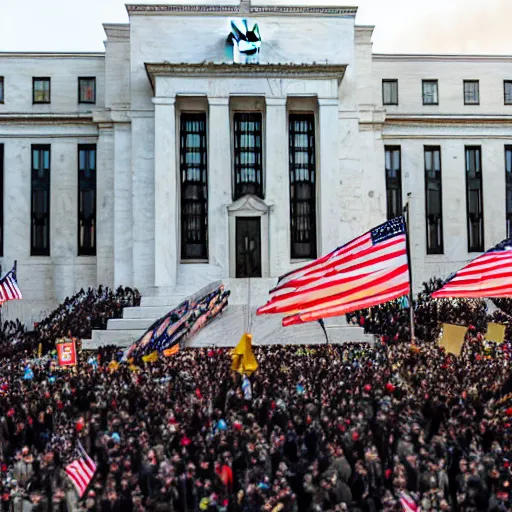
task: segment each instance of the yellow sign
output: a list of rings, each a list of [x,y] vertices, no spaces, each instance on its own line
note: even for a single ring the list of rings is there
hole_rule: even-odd
[[[464,342],[464,338],[467,331],[467,327],[463,326],[459,326],[450,324],[442,324],[442,334],[439,340],[439,345],[445,348],[446,352],[459,356]]]
[[[249,375],[258,369],[258,363],[252,351],[252,334],[244,334],[235,348],[232,355],[232,370],[242,374]]]
[[[155,351],[141,358],[146,363],[150,363],[157,362],[158,360],[158,353],[159,352]]]
[[[488,341],[492,341],[497,343],[501,343],[504,341],[505,335],[506,326],[501,324],[493,323],[489,323],[487,328],[486,339]]]

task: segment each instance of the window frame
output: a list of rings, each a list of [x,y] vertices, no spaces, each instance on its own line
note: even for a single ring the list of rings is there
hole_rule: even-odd
[[[317,228],[318,214],[317,210],[318,206],[317,194],[318,190],[317,184],[318,180],[317,147],[317,117],[313,111],[289,111],[287,116],[288,130],[288,151],[289,167],[288,174],[289,196],[290,255],[291,261],[315,260],[318,256],[318,230]],[[296,173],[294,157],[294,152],[295,146],[292,142],[293,133],[297,133],[291,130],[293,119],[298,120],[301,118],[309,118],[313,130],[309,134],[313,139],[313,147],[308,147],[309,158],[313,161],[308,162],[309,172],[310,177],[309,182],[313,190],[310,201],[310,208],[311,214],[310,225],[312,230],[309,243],[310,247],[310,252],[308,256],[297,253],[294,247],[294,231],[292,227],[294,207],[300,202],[292,197],[292,173]],[[311,180],[311,175],[313,175],[313,180]]]
[[[179,118],[179,141],[178,145],[179,159],[179,183],[180,205],[180,261],[183,263],[208,263],[209,259],[209,219],[208,210],[209,206],[208,185],[209,172],[208,159],[208,131],[209,127],[208,122],[208,112],[203,110],[199,111],[188,110],[180,111]],[[205,174],[205,182],[200,185],[206,189],[206,194],[202,199],[204,211],[204,222],[201,228],[204,240],[202,243],[204,253],[199,257],[188,257],[185,253],[186,244],[184,244],[184,231],[185,215],[183,214],[184,208],[184,197],[185,187],[187,183],[191,183],[190,181],[186,183],[183,180],[184,165],[182,160],[185,153],[182,144],[182,137],[184,133],[188,133],[184,129],[185,124],[183,118],[187,116],[197,116],[195,117],[204,116],[204,167],[201,172]]]
[[[97,91],[96,90],[96,84],[97,82],[96,77],[90,76],[81,76],[83,77],[78,77],[78,103],[81,104],[96,104]],[[94,96],[92,101],[85,100],[81,100],[81,82],[84,80],[92,80],[93,82],[93,90]]]
[[[443,201],[442,178],[442,157],[441,146],[429,145],[424,145],[424,168],[425,190],[425,210],[426,232],[426,243],[427,255],[440,255],[444,254],[444,236],[443,213]],[[432,154],[437,150],[439,153],[439,177],[434,180],[439,182],[440,202],[440,246],[436,248],[432,248],[429,246],[428,225],[428,212],[429,208],[428,193],[428,187],[429,181],[426,158],[427,152],[431,152]]]
[[[382,79],[382,100],[383,106],[398,106],[399,104],[399,96],[398,79]],[[386,83],[387,84],[393,84],[393,82],[396,86],[396,102],[392,102],[388,103],[385,102],[385,96],[384,92]]]
[[[504,85],[504,105],[512,105],[512,80],[505,80],[503,81]],[[506,86],[509,85],[511,89],[510,94],[510,101],[507,102]]]
[[[402,171],[402,153],[400,145],[386,145],[384,148],[385,157],[384,164],[385,179],[386,201],[386,217],[388,221],[402,214],[403,209],[404,205],[403,200],[403,194]],[[388,151],[399,151],[399,173],[398,184],[397,188],[400,193],[400,207],[398,212],[394,215],[390,216],[389,214],[390,210],[388,198],[388,170],[386,164],[386,155]]]
[[[485,245],[484,203],[483,184],[482,154],[482,146],[474,145],[464,145],[465,159],[465,168],[466,190],[466,213],[467,235],[467,241],[468,253],[480,253],[484,251]],[[481,245],[477,247],[470,245],[470,228],[469,205],[469,186],[468,167],[467,154],[468,150],[478,150],[478,155],[479,159],[478,163],[480,171],[480,187],[479,185],[481,204],[481,210],[482,236]]]
[[[437,79],[422,79],[422,102],[424,106],[438,106],[439,104],[439,80]],[[425,86],[427,83],[431,83],[435,84],[436,88],[436,102],[426,103],[425,100]]]
[[[50,256],[51,252],[51,157],[52,159],[51,150],[51,144],[31,144],[31,179],[30,190],[31,196],[30,219],[30,256]],[[47,214],[48,218],[48,246],[47,250],[43,249],[37,249],[32,245],[33,237],[33,217],[34,213],[33,190],[33,179],[32,175],[34,171],[34,151],[43,151],[48,149],[49,155],[48,182],[48,210]]]
[[[467,79],[463,80],[463,87],[464,105],[465,105],[471,106],[480,105],[480,97],[479,80],[475,79]],[[468,102],[466,98],[466,85],[470,85],[468,84],[476,84],[477,100],[474,102]]]
[[[96,256],[97,252],[97,156],[98,158],[97,144],[77,144],[77,178],[78,182],[77,193],[77,256]],[[80,241],[80,222],[81,218],[80,207],[80,172],[81,174],[80,165],[80,151],[90,151],[95,150],[94,181],[94,226],[93,247],[82,247]]]
[[[240,110],[232,112],[233,132],[233,194],[233,201],[236,201],[249,193],[239,193],[238,188],[242,189],[244,183],[253,184],[260,188],[253,195],[263,200],[265,199],[264,158],[263,117],[263,112],[259,110],[248,110],[244,111]],[[256,182],[248,181],[237,183],[237,176],[242,167],[242,164],[237,163],[238,155],[242,150],[237,147],[237,137],[242,133],[237,131],[237,122],[236,118],[243,116],[259,116],[260,120],[260,129],[254,133],[257,137],[259,133],[260,142],[260,146],[253,148],[255,156],[259,153],[259,164],[260,185]],[[255,164],[255,176],[259,175]]]
[[[0,99],[0,104],[5,104],[5,78],[4,76],[0,76],[0,88],[1,92]]]
[[[51,77],[32,77],[32,101],[33,105],[40,104],[51,104]],[[47,81],[48,83],[48,101],[35,101],[35,85],[37,81]]]

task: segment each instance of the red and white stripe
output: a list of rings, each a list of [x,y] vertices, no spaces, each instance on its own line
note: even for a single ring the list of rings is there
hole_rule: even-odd
[[[470,298],[493,297],[512,297],[512,248],[501,251],[485,253],[472,261],[456,273],[454,277],[447,282],[441,289],[432,294],[432,298]]]
[[[400,497],[400,501],[402,508],[403,512],[421,512],[421,509],[419,505],[405,492],[401,492]]]
[[[258,309],[257,314],[284,314],[291,315],[283,320],[283,326],[313,321],[334,316],[339,316],[349,312],[373,306],[409,294],[409,272],[405,234],[399,234],[381,242],[373,243],[370,231],[325,256],[299,269],[284,276],[270,293],[270,299],[266,304]]]
[[[82,497],[91,481],[93,477],[97,467],[93,460],[89,457],[79,442],[79,449],[81,456],[76,460],[70,463],[65,469],[66,472],[76,489],[79,497]]]
[[[0,280],[0,304],[5,302],[9,300],[22,300],[22,294],[20,289],[17,283],[14,272],[10,271],[10,272]]]

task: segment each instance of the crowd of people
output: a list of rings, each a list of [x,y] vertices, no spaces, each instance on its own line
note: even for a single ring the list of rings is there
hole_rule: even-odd
[[[93,329],[106,329],[107,321],[112,318],[121,318],[123,308],[140,305],[140,293],[136,290],[126,287],[120,287],[115,291],[107,287],[83,289],[73,296],[68,298],[45,318],[31,328],[27,328],[19,321],[5,321],[0,327],[0,357],[12,357],[37,350],[40,344],[44,353],[54,348],[56,339],[67,337],[74,337],[80,339],[89,339]]]
[[[414,344],[407,337],[408,306],[397,302],[350,316],[378,335],[375,345],[257,346],[253,349],[260,368],[248,377],[232,372],[230,351],[222,348],[182,349],[176,355],[150,363],[135,361],[117,364],[122,355],[115,347],[106,347],[93,354],[81,352],[79,365],[73,370],[56,370],[50,355],[41,358],[0,360],[0,500],[3,510],[129,512],[154,511],[298,512],[343,511],[363,512],[442,511],[462,512],[485,511],[502,512],[512,509],[512,400],[503,394],[510,388],[511,343],[487,344],[482,336],[488,316],[483,302],[467,301],[431,301],[428,285],[414,309],[421,337]],[[77,457],[78,442],[98,466],[84,497],[72,505],[73,488],[64,467]],[[447,354],[435,341],[438,321],[471,325],[460,357]],[[508,316],[507,303],[499,314]],[[31,364],[31,377],[27,378],[27,364]]]

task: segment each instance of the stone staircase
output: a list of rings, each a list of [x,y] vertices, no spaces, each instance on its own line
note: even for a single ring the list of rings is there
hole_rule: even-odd
[[[256,309],[267,300],[268,292],[275,284],[275,279],[223,279],[224,287],[231,292],[226,310],[186,343],[192,347],[211,346],[234,346],[246,330],[253,333],[253,344],[321,344],[326,342],[325,335],[318,323],[282,328],[280,315],[270,315],[256,316]],[[125,308],[121,319],[108,320],[107,330],[93,332],[91,340],[83,340],[84,349],[94,349],[104,345],[116,345],[126,347],[141,337],[152,324],[186,299],[196,294],[182,285],[173,289],[159,288],[148,290],[142,297],[140,306]],[[365,334],[361,327],[347,324],[344,316],[325,320],[329,343],[360,342],[372,343],[374,339],[372,335]]]

